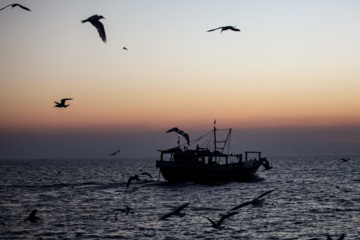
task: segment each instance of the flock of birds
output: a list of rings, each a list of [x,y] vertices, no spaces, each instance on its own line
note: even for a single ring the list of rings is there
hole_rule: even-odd
[[[100,37],[105,44],[107,41],[106,34],[104,26],[102,22],[100,22],[101,19],[105,19],[102,15],[98,15],[96,14],[84,20],[81,20],[82,23],[90,22],[97,30]],[[235,27],[237,26],[222,26],[224,27],[220,27],[213,29],[208,30],[207,32],[210,32],[215,31],[221,29],[220,33],[224,31],[229,30],[237,32],[241,30]],[[71,98],[65,98],[60,100],[62,101],[59,103],[55,101],[56,105],[53,107],[61,108],[65,108],[69,106],[65,104],[65,101],[70,100],[74,100]],[[13,3],[15,4],[10,4],[0,9],[0,11],[4,9],[9,7],[13,8],[15,7],[19,7],[27,11],[31,11],[30,9],[24,6],[17,3]],[[123,50],[128,50],[124,45]]]
[[[228,218],[234,215],[240,213],[237,211],[233,211],[246,206],[251,205],[254,207],[263,207],[264,205],[265,199],[264,197],[274,191],[278,189],[277,188],[266,192],[255,198],[250,201],[245,202],[233,208],[224,215],[216,222],[215,222],[211,219],[207,217],[203,217],[206,219],[211,223],[212,227],[218,229],[223,228],[222,223]],[[182,212],[186,207],[190,205],[190,201],[186,203],[181,205],[175,208],[174,210],[167,213],[160,217],[159,220],[165,220],[173,216],[184,217],[186,214]],[[36,217],[37,210],[35,208],[30,214],[24,221],[28,220],[34,223],[38,220],[40,220],[40,218]],[[132,208],[131,208],[127,206],[123,209],[115,209],[116,211],[120,211],[128,215],[129,213],[133,213]],[[127,187],[128,187],[131,181],[134,180],[139,180],[138,175],[129,178],[127,185]],[[151,174],[146,173],[142,173],[142,174],[150,176],[152,178]]]
[[[263,207],[265,202],[264,197],[277,189],[273,189],[264,193],[250,201],[245,202],[232,208],[229,212],[224,215],[216,222],[211,219],[207,217],[203,217],[210,222],[213,228],[218,229],[223,228],[222,225],[226,219],[239,213],[238,211],[234,211],[251,204],[254,207]],[[84,20],[81,20],[82,23],[90,22],[97,30],[102,41],[106,43],[107,40],[104,25],[99,21],[106,18],[100,15],[94,15]],[[172,211],[162,216],[159,220],[165,220],[172,216],[184,217],[186,215],[181,211],[186,208],[190,204],[189,202],[179,206]],[[224,26],[208,30],[207,32],[213,32],[211,31],[221,30],[220,33],[229,30],[237,32],[241,30],[235,27],[237,26]],[[55,101],[55,108],[66,108],[71,105],[66,103],[66,101],[73,100],[73,98],[62,98],[60,102]],[[175,132],[182,136],[186,139],[189,145],[189,135],[176,127],[165,132]],[[37,210],[35,208],[30,214],[24,221],[29,221],[34,223],[41,218],[36,217]],[[13,8],[15,7],[19,7],[24,10],[31,11],[30,9],[24,6],[17,3],[13,3],[15,4],[10,4],[0,9],[0,11],[5,9],[9,7]],[[133,180],[140,181],[139,177],[136,173],[134,176],[129,177],[126,188],[128,188],[130,184]],[[125,213],[126,216],[130,213],[133,213],[130,207],[126,206],[126,209],[116,209],[116,211],[120,211]],[[268,162],[263,163],[266,170],[271,169]],[[121,150],[117,150],[108,156],[115,156]],[[140,174],[153,178],[149,173],[143,172]],[[345,234],[342,234],[337,240],[342,240],[345,238]],[[349,159],[342,158],[341,161],[348,161]],[[327,236],[327,240],[332,240],[331,236]],[[124,50],[129,50],[125,47],[123,47]]]
[[[240,204],[231,209],[221,216],[219,220],[215,221],[207,217],[203,216],[203,218],[207,219],[210,223],[212,228],[216,229],[220,229],[224,228],[223,224],[225,220],[239,213],[239,211],[234,211],[247,206],[251,205],[256,208],[263,208],[265,201],[265,196],[269,194],[278,189],[276,188],[263,193],[257,197],[249,201]],[[163,215],[159,218],[159,222],[160,221],[166,220],[174,216],[183,217],[187,214],[183,210],[190,205],[190,201],[175,208],[171,211]],[[30,214],[24,221],[28,220],[34,223],[41,218],[36,217],[37,210],[35,208]],[[120,211],[126,215],[134,213],[133,209],[127,206],[124,208],[115,209],[116,212]],[[139,180],[138,175],[129,178],[127,186],[128,187],[132,180]],[[342,234],[337,240],[342,240],[345,238],[345,234]],[[327,235],[327,240],[332,240],[331,236]],[[145,173],[141,173],[147,175],[148,175],[152,178],[151,174]],[[115,220],[117,220],[117,213],[116,213]],[[309,240],[315,240],[314,238]]]

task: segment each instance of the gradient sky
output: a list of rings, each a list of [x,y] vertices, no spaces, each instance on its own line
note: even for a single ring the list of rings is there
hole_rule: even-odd
[[[360,1],[311,0],[291,1],[286,0],[224,1],[157,0],[101,1],[95,0],[59,1],[30,0],[16,2],[31,8],[31,13],[19,8],[0,10],[0,158],[13,158],[102,157],[120,148],[119,157],[153,157],[158,155],[156,150],[176,146],[177,135],[163,133],[175,125],[195,137],[211,130],[215,118],[219,128],[232,128],[255,149],[268,154],[319,154],[326,153],[351,154],[360,152]],[[102,15],[108,41],[104,44],[92,24],[79,22],[94,14]],[[205,32],[210,29],[235,24],[242,32]],[[54,102],[67,97],[75,98],[66,109],[53,108]],[[0,8],[14,2],[6,0],[0,2]],[[125,45],[129,51],[122,50]]]

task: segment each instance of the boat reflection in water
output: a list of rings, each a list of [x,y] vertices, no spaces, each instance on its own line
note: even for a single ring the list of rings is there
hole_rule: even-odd
[[[158,150],[161,152],[160,159],[156,163],[156,167],[160,168],[161,173],[165,180],[172,182],[179,182],[186,181],[201,182],[205,183],[210,182],[239,181],[247,181],[252,179],[259,168],[264,162],[268,163],[267,159],[261,157],[261,152],[253,151],[245,151],[245,157],[243,154],[225,153],[225,149],[229,153],[231,134],[231,129],[220,130],[215,128],[210,132],[192,141],[192,145],[196,143],[196,149],[191,149],[184,146],[182,149],[179,142],[179,146],[165,150]],[[218,131],[228,131],[225,140],[219,139]],[[208,145],[213,145],[211,149]]]

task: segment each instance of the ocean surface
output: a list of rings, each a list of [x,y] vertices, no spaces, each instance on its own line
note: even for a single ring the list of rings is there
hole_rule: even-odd
[[[350,156],[334,156],[316,155],[314,156],[272,156],[268,158],[273,169],[266,171],[261,166],[253,181],[209,184],[198,184],[190,182],[171,184],[159,176],[159,171],[155,167],[155,159],[84,159],[30,160],[0,160],[0,239],[167,239],[326,239],[328,234],[335,240],[345,233],[345,239],[360,239],[360,155]],[[205,216],[216,221],[229,210],[239,204],[252,199],[269,190],[278,188],[267,196],[265,204],[261,209],[250,206],[239,209],[239,213],[225,220],[222,229],[214,229]],[[187,214],[181,218],[176,215],[160,222],[160,217],[187,202],[191,203],[182,211]],[[128,177],[146,171],[154,177],[139,175],[141,181],[134,181],[126,188]],[[34,223],[25,220],[34,209],[38,209],[36,216],[40,218]],[[130,206],[134,212],[127,215],[119,210]],[[341,157],[351,157],[348,162],[341,161]]]

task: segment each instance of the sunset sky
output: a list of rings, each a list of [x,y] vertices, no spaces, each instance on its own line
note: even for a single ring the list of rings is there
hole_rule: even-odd
[[[352,154],[360,152],[360,1],[305,0],[297,1],[280,0],[230,1],[147,0],[111,1],[85,0],[69,1],[21,0],[17,2],[31,9],[31,13],[18,8],[0,10],[0,159],[69,157],[73,158],[104,157],[118,149],[122,150],[116,157],[157,157],[158,150],[176,146],[177,134],[164,132],[173,127],[178,127],[195,137],[212,129],[215,118],[219,128],[233,128],[250,147],[270,155],[283,154]],[[108,43],[102,42],[95,28],[89,23],[79,22],[95,14],[102,15]],[[67,109],[53,108],[54,102],[67,97],[74,98]],[[229,25],[236,26],[242,31],[206,32],[210,29]],[[0,2],[0,8],[14,2],[5,0]],[[248,145],[240,145],[236,150],[243,151]]]

